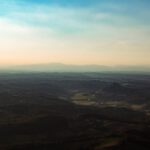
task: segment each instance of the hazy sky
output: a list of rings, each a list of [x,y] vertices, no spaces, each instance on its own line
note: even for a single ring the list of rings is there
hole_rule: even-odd
[[[28,64],[43,63],[58,62],[68,64],[89,64],[112,65],[150,65],[150,0],[0,0],[0,65],[13,64]]]

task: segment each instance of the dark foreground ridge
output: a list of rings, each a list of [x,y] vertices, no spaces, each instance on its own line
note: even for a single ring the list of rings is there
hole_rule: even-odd
[[[0,150],[134,150],[150,150],[150,144],[150,77],[149,75],[119,74],[91,73],[16,73],[9,74],[5,73],[1,73],[0,76]]]

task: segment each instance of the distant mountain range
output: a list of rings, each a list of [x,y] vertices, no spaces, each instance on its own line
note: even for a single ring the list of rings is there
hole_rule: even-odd
[[[48,64],[43,64],[25,65],[12,66],[6,67],[1,67],[1,70],[6,71],[10,71],[8,70],[15,71],[32,71],[49,72],[150,72],[150,66],[112,66],[94,65],[69,65],[58,63],[50,63]]]

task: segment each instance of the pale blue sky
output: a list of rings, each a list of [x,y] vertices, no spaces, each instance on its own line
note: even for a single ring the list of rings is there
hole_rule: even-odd
[[[89,64],[112,65],[150,65],[150,0],[71,0],[0,0],[0,55],[0,65],[9,64],[19,64],[42,63],[59,62],[69,64]]]

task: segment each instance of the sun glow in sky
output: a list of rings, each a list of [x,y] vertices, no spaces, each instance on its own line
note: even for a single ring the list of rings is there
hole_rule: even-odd
[[[0,0],[0,65],[23,64],[33,64],[57,62],[68,64],[88,64],[111,65],[150,65],[150,0]]]

